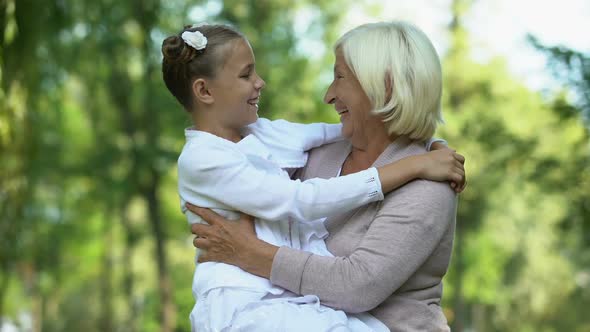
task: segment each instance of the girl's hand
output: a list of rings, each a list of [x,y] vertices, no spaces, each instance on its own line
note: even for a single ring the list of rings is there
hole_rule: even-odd
[[[419,171],[419,177],[425,179],[436,181],[449,181],[452,188],[458,193],[462,192],[466,185],[466,177],[464,167],[465,158],[461,155],[443,145],[444,148],[431,151],[423,155],[416,156],[417,160],[417,164]]]

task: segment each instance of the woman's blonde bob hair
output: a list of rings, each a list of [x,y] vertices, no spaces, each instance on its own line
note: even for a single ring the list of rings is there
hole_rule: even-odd
[[[342,36],[335,45],[334,51],[341,50],[347,64],[357,78],[372,104],[374,113],[382,117],[390,135],[399,136],[403,135],[416,140],[427,140],[433,136],[438,123],[442,122],[441,105],[442,83],[442,74],[439,58],[431,42],[423,32],[412,24],[400,21],[365,24],[351,30]]]

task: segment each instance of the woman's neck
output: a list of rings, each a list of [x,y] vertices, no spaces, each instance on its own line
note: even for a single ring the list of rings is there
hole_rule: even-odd
[[[233,128],[229,128],[224,126],[216,119],[209,117],[203,116],[198,112],[192,111],[192,121],[195,129],[206,132],[236,143],[240,141],[242,137],[239,129]]]
[[[386,130],[378,130],[376,131],[371,131],[371,135],[367,135],[363,137],[352,137],[350,140],[352,147],[351,152],[344,163],[342,173],[343,175],[365,170],[372,166],[378,158],[395,139],[395,137],[388,136]]]

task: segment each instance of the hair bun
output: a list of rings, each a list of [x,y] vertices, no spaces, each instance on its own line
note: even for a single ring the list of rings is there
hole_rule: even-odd
[[[164,60],[170,63],[180,61],[187,58],[190,58],[190,47],[186,47],[185,43],[180,36],[170,36],[163,41],[162,48],[162,53],[164,57]]]

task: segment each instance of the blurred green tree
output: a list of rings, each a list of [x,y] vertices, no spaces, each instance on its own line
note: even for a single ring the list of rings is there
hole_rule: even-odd
[[[288,1],[208,2],[161,1],[98,2],[58,1],[45,3],[29,0],[0,2],[0,47],[1,75],[0,152],[6,162],[0,166],[1,257],[0,294],[0,317],[16,317],[22,309],[31,314],[35,331],[110,330],[188,330],[187,316],[192,306],[191,277],[193,249],[187,242],[188,234],[186,224],[178,210],[174,165],[183,142],[183,130],[189,120],[162,84],[160,69],[160,46],[164,36],[177,32],[190,21],[190,14],[203,11],[216,3],[222,11],[206,16],[207,20],[234,23],[249,36],[256,50],[261,71],[269,83],[261,106],[269,117],[286,114],[293,119],[310,121],[318,116],[315,99],[307,98],[318,91],[313,64],[298,49],[293,22],[301,9],[314,13],[307,38],[321,40],[334,35],[339,8],[329,1],[303,2]],[[177,305],[182,306],[182,320],[177,320]]]
[[[334,112],[321,102],[334,59],[330,48],[339,33],[342,16],[350,1],[236,0],[180,1],[61,1],[0,0],[0,266],[0,319],[15,319],[23,312],[31,315],[34,331],[190,331],[187,316],[192,306],[191,283],[194,253],[185,220],[178,210],[175,162],[184,140],[183,128],[189,125],[188,118],[163,85],[160,72],[160,46],[163,39],[194,19],[233,23],[248,36],[257,56],[257,69],[267,83],[261,103],[261,114],[272,118],[281,117],[297,121],[338,121]],[[444,108],[447,123],[438,133],[466,156],[469,186],[460,199],[456,245],[451,269],[445,283],[444,307],[454,330],[501,331],[589,331],[583,312],[590,303],[590,239],[590,182],[588,118],[588,56],[571,50],[538,46],[552,58],[553,67],[566,84],[562,92],[547,97],[531,91],[510,75],[501,57],[484,64],[471,61],[469,35],[461,23],[473,2],[457,0],[452,3],[451,46],[443,61],[445,79]]]
[[[573,209],[572,198],[578,196],[588,198],[588,157],[589,147],[588,132],[579,118],[563,116],[563,108],[575,109],[559,95],[550,101],[529,90],[509,74],[504,59],[496,58],[482,65],[471,60],[469,38],[462,22],[473,1],[455,0],[452,7],[453,18],[450,26],[451,46],[445,57],[443,66],[445,77],[444,107],[447,124],[438,132],[467,157],[468,189],[461,195],[458,213],[455,248],[444,300],[453,330],[500,331],[528,331],[532,330],[561,331],[564,326],[575,326],[580,319],[563,316],[559,308],[569,307],[580,290],[575,281],[581,265],[565,251],[573,233],[564,231],[561,226],[564,220],[586,217],[580,209]],[[587,247],[577,249],[587,252]],[[586,194],[574,194],[581,191]]]

